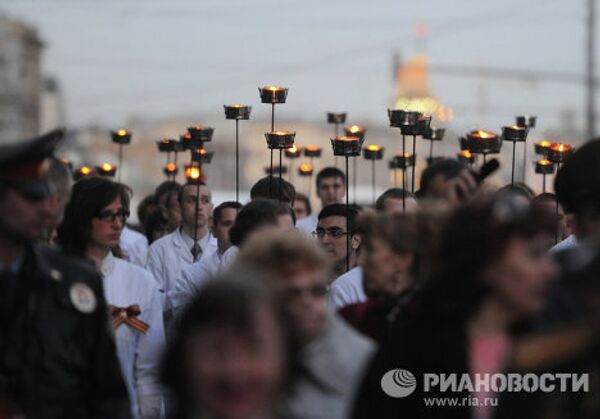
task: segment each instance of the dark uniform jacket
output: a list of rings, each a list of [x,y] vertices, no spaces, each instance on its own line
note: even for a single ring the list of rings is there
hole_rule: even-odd
[[[0,279],[0,417],[9,417],[16,412],[23,414],[28,418],[130,418],[130,413],[127,392],[121,376],[112,333],[109,326],[101,279],[91,266],[82,261],[64,255],[49,246],[30,246],[26,250],[19,272]]]

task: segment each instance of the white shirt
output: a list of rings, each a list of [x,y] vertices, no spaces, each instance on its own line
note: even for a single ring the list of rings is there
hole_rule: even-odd
[[[239,251],[238,246],[230,246],[222,255],[216,250],[208,254],[203,254],[199,261],[182,269],[180,277],[176,280],[175,289],[169,293],[170,303],[171,307],[176,310],[185,305],[190,303],[194,297],[207,282],[215,278],[218,274],[231,265]]]
[[[160,385],[160,370],[161,362],[165,349],[165,336],[164,331],[161,299],[155,280],[149,272],[129,262],[115,258],[110,251],[101,266],[105,297],[108,304],[124,308],[137,303],[141,312],[137,318],[150,326],[148,331],[144,334],[123,323],[115,331],[117,353],[122,373],[129,395],[134,418],[147,417],[156,417],[161,414],[163,389]]]
[[[312,237],[312,234],[316,229],[318,222],[318,213],[314,212],[308,216],[297,221],[296,226],[298,230],[302,231]]]
[[[329,306],[332,310],[337,311],[338,309],[347,305],[366,301],[367,297],[364,291],[363,284],[363,272],[361,267],[358,266],[340,276],[330,284],[328,300]]]
[[[570,235],[565,239],[555,245],[551,248],[549,252],[552,253],[560,252],[561,251],[572,248],[576,246],[577,246],[578,242],[574,234]]]
[[[191,251],[194,241],[179,228],[173,232],[152,243],[149,249],[148,254],[147,269],[152,273],[158,284],[159,290],[168,295],[168,293],[174,290],[177,279],[179,278],[183,269],[193,264],[194,260]],[[206,253],[211,253],[217,249],[217,242],[210,232],[203,236],[198,242],[202,250],[202,257]],[[168,298],[165,298],[163,310],[167,311],[170,309]]]
[[[127,260],[143,268],[146,267],[148,248],[148,239],[142,234],[125,226],[122,231],[119,244],[120,248],[124,251]]]

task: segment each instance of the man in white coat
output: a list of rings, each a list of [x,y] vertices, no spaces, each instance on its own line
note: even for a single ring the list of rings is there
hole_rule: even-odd
[[[167,295],[174,289],[176,281],[182,270],[201,258],[204,253],[213,253],[217,247],[216,240],[209,230],[209,222],[213,206],[211,193],[208,187],[203,183],[199,184],[192,182],[188,182],[183,186],[179,195],[179,200],[181,207],[182,225],[171,233],[152,243],[148,252],[147,268],[157,280],[159,290],[164,294],[163,301],[163,309],[165,313],[165,325],[168,339],[171,331],[171,308]],[[195,241],[193,235],[196,229]],[[196,215],[196,206],[198,210]]]

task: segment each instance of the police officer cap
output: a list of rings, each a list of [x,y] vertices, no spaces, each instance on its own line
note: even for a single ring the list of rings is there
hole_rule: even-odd
[[[0,185],[15,189],[28,198],[33,199],[42,199],[52,194],[52,188],[45,175],[48,167],[48,158],[53,154],[55,149],[64,137],[64,129],[57,129],[40,136],[24,141],[0,145]]]

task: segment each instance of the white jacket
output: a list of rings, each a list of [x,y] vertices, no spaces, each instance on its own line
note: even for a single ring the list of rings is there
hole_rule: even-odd
[[[103,278],[104,292],[107,304],[123,308],[137,304],[142,312],[136,317],[150,326],[145,334],[125,324],[121,324],[115,331],[117,353],[122,373],[129,395],[134,418],[148,418],[159,417],[162,410],[163,389],[160,384],[160,367],[165,348],[165,338],[161,298],[155,280],[149,272],[129,262],[115,258],[110,252],[102,263],[101,272]]]

